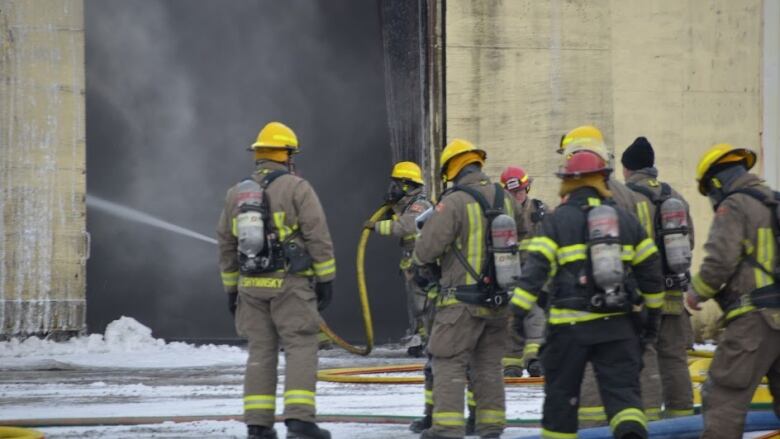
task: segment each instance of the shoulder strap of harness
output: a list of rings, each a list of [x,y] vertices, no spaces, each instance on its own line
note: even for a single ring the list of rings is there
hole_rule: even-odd
[[[719,209],[720,204],[733,194],[741,193],[749,196],[757,200],[770,209],[770,216],[772,219],[772,229],[776,242],[780,247],[780,221],[777,210],[780,204],[780,193],[773,191],[774,197],[769,197],[759,190],[752,188],[740,188],[726,194],[722,200],[715,206],[715,210]],[[756,268],[760,269],[777,281],[775,273],[769,271],[761,264],[752,255],[744,255],[743,259]]]
[[[661,187],[661,191],[660,195],[656,195],[651,189],[633,182],[630,182],[625,185],[632,190],[636,192],[640,193],[650,199],[654,204],[659,205],[671,196],[671,187],[666,183],[660,183]]]
[[[265,189],[275,180],[283,175],[289,174],[289,172],[285,170],[276,170],[266,173],[260,183],[261,187]]]

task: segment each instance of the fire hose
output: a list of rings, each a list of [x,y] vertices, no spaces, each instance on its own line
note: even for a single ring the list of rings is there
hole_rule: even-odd
[[[366,339],[366,343],[365,347],[354,346],[339,336],[328,326],[323,319],[320,323],[320,329],[336,344],[349,352],[357,355],[366,356],[372,351],[374,342],[373,325],[371,313],[368,299],[365,275],[365,251],[369,237],[371,234],[371,229],[363,229],[357,249],[356,265],[357,271],[358,290],[360,299],[365,331]],[[385,204],[378,208],[371,216],[369,221],[375,222],[381,219],[389,210],[391,206]]]
[[[44,434],[38,431],[29,429],[16,427],[0,426],[0,439],[40,439],[44,438]]]

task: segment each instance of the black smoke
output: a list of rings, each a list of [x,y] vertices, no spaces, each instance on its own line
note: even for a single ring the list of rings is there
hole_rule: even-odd
[[[380,203],[391,162],[384,88],[382,37],[378,2],[363,0],[265,0],[179,0],[132,2],[121,0],[86,0],[87,157],[88,193],[131,207],[212,237],[226,189],[252,171],[251,153],[245,151],[264,123],[280,119],[297,131],[303,152],[296,158],[300,173],[314,185],[326,210],[337,253],[338,273],[335,300],[325,314],[336,330],[352,340],[360,340],[362,332],[354,269],[355,248],[363,222]],[[92,255],[88,267],[88,325],[90,332],[102,332],[106,324],[122,315],[133,316],[164,338],[214,339],[235,337],[220,283],[215,246],[89,210],[88,228],[92,236]],[[390,240],[373,239],[369,249],[369,282],[378,342],[399,337],[406,326],[402,283],[397,271],[398,247]]]

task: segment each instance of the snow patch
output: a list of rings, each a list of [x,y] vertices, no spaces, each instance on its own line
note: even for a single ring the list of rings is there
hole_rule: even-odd
[[[81,367],[109,367],[113,368],[198,367],[218,365],[240,366],[246,362],[247,353],[239,347],[220,345],[210,345],[200,346],[179,342],[166,343],[165,340],[153,338],[151,329],[132,318],[123,316],[107,325],[105,334],[91,334],[87,336],[73,338],[63,342],[58,342],[32,337],[22,339],[16,338],[0,343],[0,370],[24,369],[69,369]]]

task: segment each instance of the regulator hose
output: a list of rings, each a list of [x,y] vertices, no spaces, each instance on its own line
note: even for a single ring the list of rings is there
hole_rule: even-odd
[[[359,296],[361,304],[363,318],[366,337],[366,343],[365,347],[360,347],[352,345],[339,336],[326,324],[323,319],[320,323],[320,329],[336,344],[349,352],[357,355],[366,356],[372,351],[374,342],[373,325],[371,313],[368,298],[365,276],[365,251],[369,237],[373,231],[365,227],[362,231],[357,249],[356,267]],[[369,220],[371,223],[379,221],[390,209],[390,205],[384,204],[377,209],[371,216]]]

